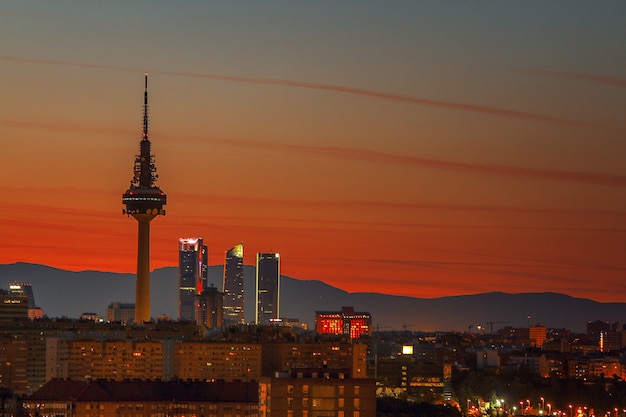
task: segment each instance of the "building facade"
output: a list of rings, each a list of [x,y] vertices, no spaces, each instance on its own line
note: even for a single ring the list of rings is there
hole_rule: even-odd
[[[112,302],[107,308],[106,315],[106,321],[110,323],[118,323],[125,324],[133,321],[135,314],[135,304],[131,303]]]
[[[227,326],[245,323],[244,308],[243,250],[243,244],[241,243],[226,251],[225,264],[222,290],[224,295],[223,308],[224,325]]]
[[[255,321],[257,325],[264,325],[272,323],[280,318],[280,255],[277,253],[257,253],[256,270],[256,310]]]
[[[195,312],[195,296],[202,293],[207,284],[208,262],[208,253],[207,246],[203,244],[203,238],[179,238],[179,271],[178,275],[179,291],[179,301],[178,306],[179,320],[191,321],[195,321],[196,317]]]
[[[363,335],[367,335],[371,336],[372,332],[372,319],[370,313],[366,312],[355,312],[353,307],[342,307],[341,311],[315,311],[315,318],[316,334],[328,334],[345,335],[350,337],[350,339],[358,339]]]
[[[318,417],[325,416],[348,417],[376,417],[376,388],[374,379],[358,379],[348,378],[346,374],[340,371],[319,369],[294,370],[291,374],[261,379],[259,386],[259,417]]]
[[[223,417],[258,417],[259,391],[257,382],[231,382],[217,381],[211,382],[189,381],[112,381],[108,380],[84,381],[51,380],[23,401],[25,416],[32,417],[179,417],[187,416]]]
[[[338,342],[294,343],[265,343],[262,350],[263,356],[263,376],[272,376],[278,372],[289,372],[293,369],[302,368],[319,368],[347,370],[346,376],[353,378],[365,378],[367,369],[367,345],[343,341]]]
[[[188,342],[178,341],[174,343],[174,375],[180,379],[205,380],[221,379],[227,381],[240,380],[244,381],[257,380],[261,375],[261,362],[262,358],[261,345],[254,343],[228,343],[201,341]]]
[[[164,355],[163,344],[159,341],[106,340],[81,339],[68,341],[67,354],[68,354],[67,377],[72,380],[95,379],[108,379],[113,380],[136,379],[152,380],[164,378],[164,363],[166,359]]]

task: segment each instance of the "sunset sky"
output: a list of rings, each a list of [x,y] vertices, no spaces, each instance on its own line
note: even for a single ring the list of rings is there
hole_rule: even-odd
[[[225,251],[243,241],[246,264],[254,264],[256,252],[280,251],[283,274],[300,279],[316,279],[351,292],[368,291],[428,298],[486,292],[558,292],[599,301],[626,301],[626,1],[548,1],[473,2],[463,1],[217,2],[121,1],[2,1],[0,9],[0,263],[33,262],[70,270],[135,271],[137,223],[122,213],[122,193],[128,188],[141,134],[144,71],[149,73],[150,132],[161,188],[168,194],[167,215],[152,221],[152,268],[177,265],[178,237],[201,236],[209,247],[209,264],[223,264]]]

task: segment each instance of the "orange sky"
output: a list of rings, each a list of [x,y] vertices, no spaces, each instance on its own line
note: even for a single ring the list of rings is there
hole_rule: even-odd
[[[34,262],[72,270],[135,271],[136,221],[122,215],[121,195],[128,187],[140,137],[144,71],[150,71],[151,135],[161,188],[168,194],[167,215],[152,222],[152,267],[176,265],[178,237],[201,236],[209,246],[211,264],[223,263],[225,250],[244,241],[246,264],[254,264],[255,252],[280,251],[283,274],[302,279],[318,279],[349,291],[372,291],[420,297],[433,297],[494,291],[519,292],[553,291],[603,301],[624,301],[626,262],[626,139],[624,56],[616,53],[626,32],[616,17],[626,11],[620,2],[570,7],[564,17],[558,1],[537,13],[532,4],[489,6],[489,10],[401,4],[394,11],[350,2],[329,10],[310,4],[283,9],[269,1],[266,6],[205,5],[195,1],[183,8],[157,4],[147,12],[136,5],[113,3],[68,10],[42,5],[36,9],[19,3],[0,6],[0,26],[5,34],[0,59],[0,138],[1,142],[0,263]]]

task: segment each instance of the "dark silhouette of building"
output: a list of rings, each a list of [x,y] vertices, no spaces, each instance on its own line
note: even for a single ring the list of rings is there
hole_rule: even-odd
[[[112,323],[120,323],[125,324],[133,321],[135,313],[135,305],[131,303],[111,302],[107,308],[106,315],[106,321]]]
[[[195,296],[196,303],[195,314],[196,323],[199,325],[205,326],[211,329],[221,329],[223,326],[223,294],[216,289],[212,284],[210,287],[204,289],[201,294]]]
[[[180,320],[192,321],[196,321],[196,307],[195,296],[201,294],[207,283],[208,252],[207,247],[203,242],[203,238],[181,238],[179,241],[179,271],[178,275],[179,289],[179,307],[178,311]]]
[[[94,380],[72,381],[56,379],[50,381],[23,401],[27,416],[86,417],[97,415],[104,416],[119,416],[148,417],[157,415],[168,416],[196,415],[201,416],[258,416],[259,399],[258,382],[192,381],[154,381],[128,380],[121,381],[103,380]]]
[[[277,253],[257,253],[256,274],[256,324],[271,324],[280,318],[280,255]]]
[[[222,290],[224,295],[223,310],[224,325],[226,326],[245,323],[244,308],[244,290],[243,267],[243,244],[241,243],[226,251],[225,265]]]
[[[155,160],[151,152],[151,143],[149,138],[148,119],[148,93],[147,86],[148,78],[146,73],[145,78],[143,128],[142,137],[140,143],[140,153],[136,156],[134,164],[134,174],[129,188],[123,195],[123,203],[126,207],[122,212],[137,219],[138,226],[137,276],[136,283],[135,322],[139,324],[150,321],[151,317],[150,310],[150,223],[157,215],[165,215],[166,194],[156,185],[157,178]]]

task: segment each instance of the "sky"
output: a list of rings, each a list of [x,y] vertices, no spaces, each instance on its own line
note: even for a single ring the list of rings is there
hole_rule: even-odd
[[[256,252],[280,252],[282,274],[305,280],[319,280],[351,292],[374,292],[428,298],[489,292],[557,292],[604,302],[626,302],[626,1],[513,1],[507,2],[346,0],[341,2],[227,1],[4,1],[0,5],[0,263],[33,262],[70,270],[136,271],[137,223],[122,213],[122,193],[128,188],[141,134],[144,73],[149,72],[150,134],[161,188],[168,194],[167,214],[151,222],[151,268],[177,265],[179,237],[202,237],[209,248],[209,264],[223,264],[226,250],[243,241],[245,264],[254,264]]]

